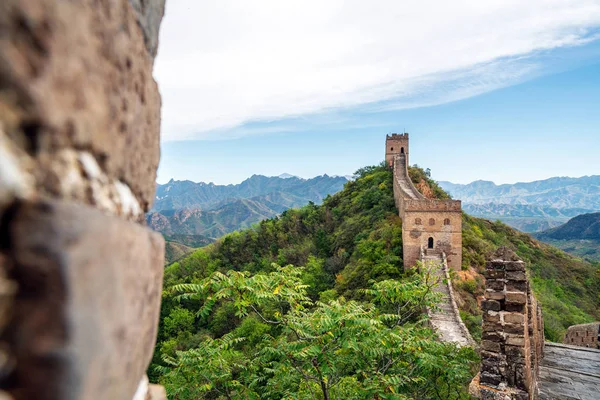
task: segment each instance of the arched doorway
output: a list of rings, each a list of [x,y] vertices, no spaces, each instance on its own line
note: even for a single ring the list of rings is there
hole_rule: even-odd
[[[433,249],[434,247],[434,241],[433,237],[429,237],[428,242],[428,249]]]
[[[406,153],[404,151],[404,147],[401,147],[401,154],[402,154]]]

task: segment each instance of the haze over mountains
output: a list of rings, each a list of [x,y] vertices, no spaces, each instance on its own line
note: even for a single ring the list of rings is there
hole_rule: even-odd
[[[498,219],[520,230],[527,232],[534,232],[548,229],[567,222],[571,218],[581,214],[600,211],[600,175],[576,178],[558,177],[533,182],[497,185],[489,181],[477,181],[467,184],[456,184],[445,181],[439,181],[440,186],[451,194],[453,198],[462,200],[464,211],[472,215],[494,220]]]
[[[217,185],[210,183],[171,180],[166,184],[157,186],[155,203],[153,209],[147,216],[147,221],[151,227],[169,237],[176,234],[199,235],[209,238],[216,238],[235,230],[248,227],[260,221],[280,214],[287,209],[304,206],[311,201],[319,205],[326,196],[340,191],[349,178],[344,177],[333,177],[324,175],[309,179],[303,179],[287,174],[276,177],[268,177],[260,175],[254,175],[237,185]]]

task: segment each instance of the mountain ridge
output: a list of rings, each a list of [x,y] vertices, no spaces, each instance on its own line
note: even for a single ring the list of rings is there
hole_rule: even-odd
[[[564,224],[554,228],[532,234],[537,239],[552,245],[574,255],[593,261],[600,261],[600,212],[580,215],[573,218]]]
[[[306,201],[321,202],[326,195],[339,191],[348,180],[344,177],[331,177],[326,174],[307,179],[295,177],[270,177],[255,174],[238,184],[218,185],[211,183],[200,182],[196,183],[188,180],[178,181],[172,179],[166,184],[157,184],[155,201],[151,211],[188,208],[208,210],[221,207],[225,201],[230,202],[240,199],[245,199],[269,194],[275,192],[283,192],[305,198]]]
[[[438,181],[439,185],[454,198],[462,200],[465,210],[476,216],[494,220],[498,219],[516,228],[526,232],[532,232],[544,230],[555,227],[568,221],[568,219],[580,214],[600,211],[600,175],[589,175],[578,178],[566,177],[555,177],[543,180],[496,185],[493,181],[480,180],[465,184],[456,184],[446,181]]]
[[[294,177],[268,177],[256,174],[235,185],[220,185],[172,180],[168,183],[157,188],[157,202],[147,217],[147,222],[150,227],[166,235],[184,234],[189,235],[201,235],[211,238],[216,238],[239,229],[246,228],[265,219],[274,217],[291,208],[301,207],[310,203],[320,204],[326,196],[339,192],[348,181],[345,177],[332,177],[325,174],[309,179]]]

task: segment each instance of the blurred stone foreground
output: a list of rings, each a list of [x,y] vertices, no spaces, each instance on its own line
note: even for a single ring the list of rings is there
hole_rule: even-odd
[[[123,400],[165,399],[163,388],[149,385],[145,374],[153,353],[159,315],[164,258],[164,239],[144,226],[144,214],[150,207],[154,196],[156,172],[159,159],[160,96],[152,72],[165,0],[0,0],[0,389],[0,399],[100,399]]]

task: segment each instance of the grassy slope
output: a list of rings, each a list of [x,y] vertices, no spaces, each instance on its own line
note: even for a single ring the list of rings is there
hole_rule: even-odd
[[[165,264],[168,265],[178,260],[195,251],[195,248],[190,247],[180,243],[173,241],[165,241]]]

